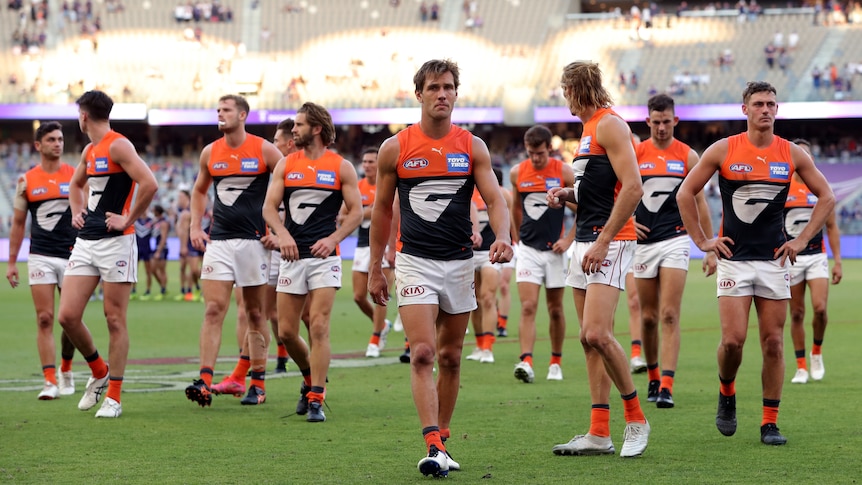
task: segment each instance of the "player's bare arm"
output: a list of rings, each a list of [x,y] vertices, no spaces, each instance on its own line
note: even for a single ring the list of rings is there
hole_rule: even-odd
[[[703,188],[715,172],[719,170],[722,162],[725,158],[728,150],[727,139],[722,139],[707,148],[700,160],[686,176],[679,188],[677,194],[677,201],[682,221],[695,245],[705,253],[712,251],[719,257],[729,258],[733,255],[730,246],[734,244],[733,240],[726,236],[715,237],[711,234],[707,235],[701,224],[696,199],[696,194],[703,192]]]
[[[714,230],[712,223],[710,211],[704,190],[700,190],[695,196],[701,231],[711,239],[714,235]],[[717,258],[714,252],[711,251],[704,254],[702,262],[702,270],[707,277],[715,273],[717,266]],[[691,149],[688,156],[688,165],[690,171],[699,163],[699,157],[695,151]]]
[[[17,183],[13,207],[13,212],[12,225],[10,230],[9,245],[9,256],[6,276],[12,288],[16,288],[19,283],[19,275],[17,265],[17,259],[23,240],[27,215],[28,203],[26,196],[26,179],[22,174]]]
[[[481,195],[487,206],[489,222],[495,234],[495,240],[489,250],[491,262],[509,262],[513,256],[510,235],[510,217],[507,206],[496,178],[493,172],[489,152],[484,142],[480,138],[473,136],[473,170],[475,183]]]
[[[574,224],[568,229],[570,230],[554,243],[552,249],[554,253],[561,254],[566,252],[574,241],[576,233],[576,225]],[[562,187],[574,186],[574,172],[570,165],[564,164],[562,168]],[[577,205],[572,203],[566,203],[566,206],[576,214],[577,210]]]
[[[84,221],[87,213],[85,189],[87,181],[86,168],[86,159],[85,155],[91,147],[92,144],[88,144],[83,150],[80,161],[70,181],[69,190],[69,201],[72,217],[71,224],[76,229],[81,229],[84,225]]]
[[[798,236],[794,239],[783,244],[776,252],[776,258],[781,258],[782,265],[788,259],[795,264],[797,254],[805,248],[812,237],[823,228],[829,215],[834,213],[835,197],[827,180],[816,167],[813,161],[804,150],[797,145],[790,144],[792,160],[796,170],[802,180],[813,194],[818,198],[811,213],[810,219]]]
[[[400,151],[400,146],[396,136],[388,139],[381,145],[378,155],[378,172],[375,197],[375,203],[373,208],[370,229],[370,257],[368,289],[374,303],[380,305],[386,305],[389,299],[389,284],[382,270],[382,263],[385,251],[391,237],[393,217],[393,204],[395,199],[397,182],[397,162]]]
[[[109,151],[112,160],[119,165],[137,185],[135,201],[127,214],[116,214],[106,211],[106,226],[109,231],[124,231],[146,212],[158,189],[158,183],[152,172],[146,164],[140,157],[131,142],[125,138],[121,138],[112,142]]]
[[[343,206],[346,211],[341,223],[332,234],[314,243],[310,249],[313,256],[323,258],[329,256],[338,244],[355,230],[362,223],[362,212],[361,195],[358,188],[358,178],[354,166],[348,161],[342,158],[340,170],[341,188],[343,200]]]
[[[202,219],[206,209],[208,192],[213,182],[213,180],[208,167],[211,154],[212,144],[208,144],[201,152],[198,175],[191,192],[190,205],[191,218],[190,223],[189,238],[194,248],[199,251],[204,251],[206,243],[209,242],[209,236],[202,230]]]
[[[278,249],[281,254],[281,258],[290,261],[295,261],[299,259],[299,252],[298,247],[294,239],[285,226],[278,213],[279,206],[283,202],[284,192],[284,179],[286,167],[286,159],[282,158],[275,166],[266,194],[262,210],[262,215],[267,225],[273,229],[278,240]]]

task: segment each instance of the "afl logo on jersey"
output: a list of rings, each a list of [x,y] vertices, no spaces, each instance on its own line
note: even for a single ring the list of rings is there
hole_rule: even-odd
[[[406,161],[401,165],[408,170],[419,170],[426,167],[430,164],[427,159],[419,158],[414,158]]]
[[[61,183],[59,186],[60,194],[63,195],[68,195],[69,193],[69,183]]]
[[[227,162],[217,162],[212,165],[212,169],[218,171],[227,169],[228,167],[229,166]]]
[[[639,165],[639,169],[642,170],[651,170],[655,168],[655,164],[654,164],[650,162],[644,162]]]
[[[729,166],[729,171],[737,173],[750,173],[753,169],[751,165],[739,163],[735,163]]]
[[[401,289],[400,294],[402,297],[421,296],[425,291],[425,287],[418,285],[410,285]]]
[[[718,287],[721,289],[730,289],[734,287],[735,287],[736,283],[734,280],[730,279],[723,279],[718,282]]]
[[[43,187],[37,187],[32,190],[31,193],[32,196],[38,196],[47,193],[47,188]]]
[[[296,172],[292,172],[287,175],[286,179],[289,180],[301,180],[305,177],[302,173]]]
[[[525,182],[521,182],[519,185],[520,188],[529,188],[533,186],[534,185],[532,181],[523,181]]]

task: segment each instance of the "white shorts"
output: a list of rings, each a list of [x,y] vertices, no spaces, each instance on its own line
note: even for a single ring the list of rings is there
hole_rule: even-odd
[[[829,276],[828,256],[824,253],[817,254],[797,256],[795,264],[789,266],[790,281],[790,285],[794,286],[809,280],[824,278],[828,280]]]
[[[787,267],[782,267],[780,260],[756,261],[732,261],[719,258],[717,268],[717,296],[755,296],[775,300],[790,299],[789,271]]]
[[[370,247],[366,246],[367,247],[359,247],[355,248],[352,266],[352,271],[355,272],[368,273],[370,265]],[[382,268],[386,269],[390,267],[388,261],[384,258],[382,262]]]
[[[636,248],[633,267],[635,277],[647,279],[657,278],[660,268],[670,268],[688,271],[690,259],[691,242],[689,236],[683,235],[669,239],[647,244],[638,244]]]
[[[472,259],[447,261],[427,259],[398,252],[396,256],[396,288],[399,306],[419,304],[429,304],[438,305],[440,310],[450,314],[459,314],[472,311],[477,308],[473,265]]]
[[[636,248],[636,241],[630,240],[615,240],[610,243],[607,256],[602,265],[601,271],[588,275],[582,269],[583,254],[595,243],[591,242],[575,242],[573,256],[570,262],[569,273],[566,281],[566,285],[579,289],[585,290],[589,284],[604,284],[624,291],[626,276],[632,265]]]
[[[281,255],[280,251],[275,251],[271,251],[270,260],[268,271],[268,286],[277,286],[279,271],[280,271]]]
[[[479,272],[484,268],[491,268],[500,271],[504,265],[501,263],[492,263],[490,260],[490,250],[480,251],[474,250],[473,259],[473,267],[475,272]]]
[[[137,265],[138,249],[135,234],[129,234],[116,237],[92,240],[77,238],[65,271],[65,276],[99,276],[104,282],[113,283],[135,283],[137,279]]]
[[[516,283],[525,282],[544,286],[549,289],[565,287],[567,268],[565,254],[559,254],[552,251],[540,251],[519,242],[518,257],[516,268]]]
[[[271,251],[266,249],[259,240],[249,239],[230,239],[228,240],[215,240],[208,243],[202,262],[201,279],[220,281],[233,281],[237,287],[251,287],[267,284],[269,279],[269,263],[271,256]]]
[[[276,288],[276,292],[301,295],[305,295],[310,291],[315,289],[332,287],[337,289],[341,287],[342,279],[342,261],[340,256],[336,255],[325,258],[305,258],[294,261],[280,260],[278,284]]]
[[[67,259],[36,254],[29,254],[27,264],[29,276],[29,285],[55,284],[59,287],[62,287],[62,280],[68,263]]]

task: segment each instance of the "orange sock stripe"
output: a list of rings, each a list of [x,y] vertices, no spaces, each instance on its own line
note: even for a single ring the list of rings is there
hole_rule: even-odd
[[[93,377],[98,378],[102,378],[108,374],[108,369],[107,365],[100,355],[97,359],[91,362],[88,362],[88,365],[91,370]]]
[[[557,364],[557,365],[561,365],[561,361],[562,357],[558,355],[552,355],[550,359],[550,365]]]
[[[442,439],[449,439],[451,435],[451,432],[449,428],[445,428],[440,430],[440,435]]]
[[[443,444],[441,435],[440,431],[432,431],[424,435],[426,445],[430,450],[430,446],[432,445],[436,446],[439,450],[444,451],[445,447]]]
[[[311,376],[309,375],[307,376],[303,376],[304,383],[308,386],[310,387],[312,383]]]
[[[46,382],[49,382],[55,385],[57,384],[56,371],[56,367],[52,365],[50,366],[43,367],[43,374]]]
[[[493,332],[490,332],[486,333],[486,347],[484,347],[488,350],[492,350],[494,345],[496,341],[496,336]]]
[[[648,376],[648,380],[652,381],[656,381],[661,380],[661,372],[659,367],[654,367],[656,368],[648,368],[647,371]]]
[[[508,316],[498,315],[497,327],[505,329],[506,328]]]
[[[321,393],[313,392],[314,391],[309,391],[307,395],[309,402],[315,401],[319,402],[323,402],[325,398],[325,392]]]
[[[533,365],[533,357],[531,356],[526,356],[523,360],[523,361],[528,363],[532,368]]]
[[[278,344],[277,349],[277,357],[281,357],[284,358],[288,357],[288,353],[284,344]]]
[[[635,422],[645,423],[646,419],[640,405],[639,399],[635,394],[635,397],[631,399],[623,399],[624,409],[624,418],[626,423]]]
[[[631,349],[631,356],[632,358],[641,356],[641,344],[632,344]]]
[[[120,403],[121,398],[121,394],[123,379],[112,379],[109,378],[106,396]]]
[[[669,392],[673,393],[673,389],[674,377],[665,375],[661,377],[661,383],[660,388],[664,388],[668,389]]]
[[[725,396],[730,396],[735,395],[735,380],[729,383],[720,382],[720,393]]]
[[[212,369],[203,367],[201,367],[200,377],[208,387],[212,387],[213,376]]]
[[[379,345],[380,341],[380,335],[378,334],[372,334],[372,335],[369,340],[369,344],[378,345]]]
[[[822,353],[822,345],[814,344],[813,343],[811,353],[815,355],[818,355]]]
[[[777,423],[779,407],[763,406],[763,416],[762,420],[761,425],[762,426],[769,423]]]
[[[797,369],[807,369],[806,359],[803,355],[803,357],[797,357],[796,359]]]
[[[599,437],[609,437],[610,435],[609,423],[610,419],[610,410],[607,408],[592,408],[591,411],[589,434]]]
[[[263,390],[265,390],[265,380],[261,379],[251,379],[250,384],[250,385],[255,386]]]
[[[251,363],[249,358],[245,358],[241,357],[237,363],[230,377],[232,379],[238,381],[245,382],[246,377],[251,367]]]
[[[475,335],[476,347],[483,350],[484,350],[485,346],[485,340],[486,342],[485,335],[483,334],[477,334]]]
[[[63,372],[68,372],[72,370],[72,359],[63,359],[61,360],[61,364],[60,371]]]

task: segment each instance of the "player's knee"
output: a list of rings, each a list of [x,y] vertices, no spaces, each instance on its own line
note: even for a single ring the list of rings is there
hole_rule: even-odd
[[[433,346],[426,343],[415,343],[411,342],[411,363],[420,366],[429,366],[434,364],[435,356],[435,350]]]
[[[674,326],[678,325],[679,321],[679,312],[672,310],[665,310],[661,312],[661,321],[663,325],[667,325]]]
[[[461,353],[456,349],[447,347],[439,350],[439,353],[437,359],[439,367],[452,370],[460,368],[461,358]]]
[[[734,336],[724,336],[722,340],[720,345],[726,354],[741,354],[743,349],[744,341],[743,339],[737,338]]]
[[[37,312],[37,323],[40,328],[52,328],[54,321],[54,312],[51,310],[42,310]]]
[[[526,302],[522,301],[521,304],[522,309],[521,310],[522,315],[527,316],[535,316],[537,309],[537,302],[531,301]]]

